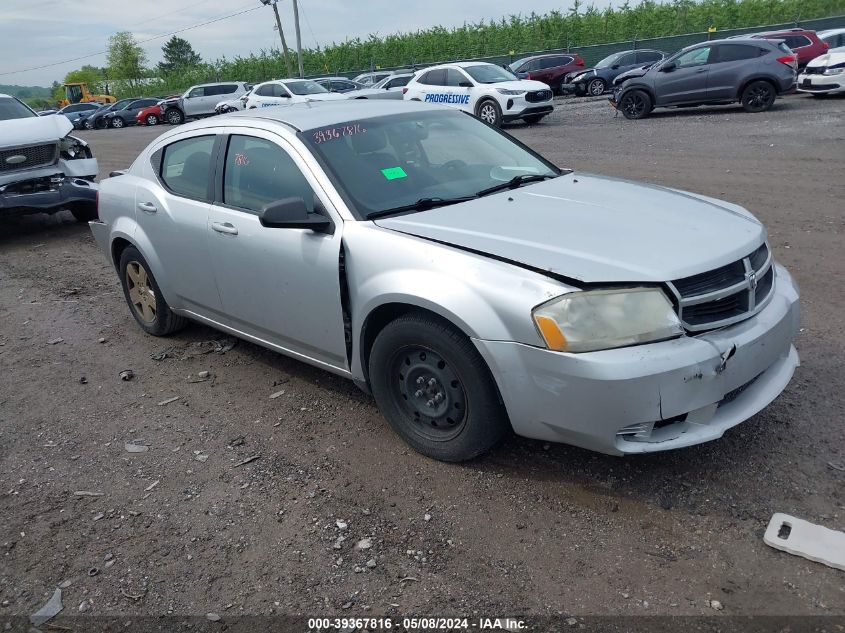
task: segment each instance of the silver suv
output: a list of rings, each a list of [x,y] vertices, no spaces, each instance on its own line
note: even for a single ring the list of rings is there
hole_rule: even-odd
[[[169,124],[176,125],[183,123],[186,118],[198,118],[216,114],[215,108],[221,101],[235,99],[249,90],[249,83],[233,81],[197,85],[190,88],[180,97],[163,101],[159,104],[163,112],[163,117]]]

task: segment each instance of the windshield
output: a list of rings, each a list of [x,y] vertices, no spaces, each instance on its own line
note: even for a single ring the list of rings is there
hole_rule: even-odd
[[[458,198],[474,197],[486,189],[505,184],[520,176],[553,177],[560,173],[558,169],[507,135],[462,112],[437,110],[432,112],[416,112],[354,121],[299,132],[299,136],[320,160],[329,176],[359,218],[369,218],[428,199],[443,201]]]
[[[518,80],[515,75],[502,67],[491,64],[481,64],[462,68],[468,74],[476,81],[483,84],[488,84],[500,82]]]
[[[602,68],[610,66],[617,60],[622,56],[622,53],[616,53],[606,57],[595,64],[595,68]]]
[[[6,120],[35,117],[38,116],[35,112],[23,103],[14,98],[0,98],[0,120]]]
[[[323,94],[330,92],[327,89],[313,81],[307,80],[309,81],[297,81],[285,82],[284,84],[293,94],[298,95]]]

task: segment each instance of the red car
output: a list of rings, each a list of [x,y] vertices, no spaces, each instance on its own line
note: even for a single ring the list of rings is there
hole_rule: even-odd
[[[562,84],[566,75],[571,72],[581,70],[585,65],[583,59],[576,53],[556,53],[529,57],[518,60],[509,65],[509,69],[521,79],[528,79],[540,81],[550,86],[554,92],[560,94],[562,90]]]
[[[817,35],[815,31],[797,28],[787,30],[766,32],[752,34],[744,37],[778,40],[783,40],[788,47],[796,54],[798,62],[799,69],[803,68],[813,59],[827,52],[829,45],[821,40]]]
[[[139,125],[156,125],[162,121],[162,113],[159,105],[154,105],[140,110],[136,116],[136,120]]]

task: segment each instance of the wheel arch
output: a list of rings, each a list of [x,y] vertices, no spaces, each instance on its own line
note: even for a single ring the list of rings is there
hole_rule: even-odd
[[[765,75],[757,75],[745,80],[740,86],[736,96],[736,100],[740,101],[745,90],[752,83],[758,81],[764,81],[770,84],[774,90],[776,98],[779,93],[777,82],[772,77]]]
[[[162,264],[145,233],[137,226],[131,234],[121,230],[113,232],[110,248],[113,263],[119,275],[120,258],[127,248],[132,247],[138,250],[147,263],[151,273],[155,279],[165,300],[171,308],[180,308],[167,282],[167,276],[164,272]]]

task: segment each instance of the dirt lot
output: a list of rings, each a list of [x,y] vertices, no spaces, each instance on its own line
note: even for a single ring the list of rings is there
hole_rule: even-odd
[[[220,615],[226,620],[243,614],[537,616],[644,615],[845,615],[845,573],[767,548],[761,537],[772,512],[784,512],[845,531],[845,330],[845,255],[843,251],[845,99],[818,100],[793,95],[765,114],[750,115],[731,107],[664,112],[637,123],[616,117],[604,101],[568,101],[539,126],[509,128],[513,134],[563,166],[682,188],[744,204],[767,224],[776,257],[792,271],[802,290],[803,328],[797,343],[803,364],[785,393],[771,407],[714,443],[675,452],[623,459],[515,438],[484,459],[461,465],[438,464],[411,451],[390,432],[371,399],[341,379],[244,342],[223,354],[213,351],[222,335],[196,324],[170,340],[148,337],[135,325],[123,300],[115,273],[96,249],[90,232],[67,215],[0,221],[0,626],[12,616],[32,614],[63,581],[64,615]],[[87,132],[104,174],[124,166],[165,127]],[[128,453],[124,443],[143,439],[149,451]],[[119,379],[124,368],[135,372],[130,382]],[[365,537],[372,547],[355,549]]]

